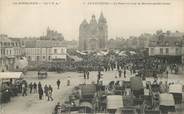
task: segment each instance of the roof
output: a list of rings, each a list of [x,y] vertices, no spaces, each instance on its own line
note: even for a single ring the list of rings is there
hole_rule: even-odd
[[[36,40],[29,40],[25,42],[26,49],[27,48],[44,48],[59,47],[65,47],[66,45],[66,43],[62,41],[58,41],[44,40],[38,40],[34,39]]]
[[[164,34],[163,38],[159,38],[155,36],[154,37],[150,39],[149,44],[150,47],[154,47],[159,46],[166,47],[170,46],[169,47],[181,46],[182,44],[182,42],[184,34],[182,33],[178,34],[180,33],[171,33],[173,34],[165,35]]]
[[[111,95],[107,96],[107,109],[116,109],[124,107],[123,106],[123,97],[120,95]]]
[[[0,79],[11,79],[9,78],[17,79],[22,77],[23,73],[21,72],[0,72]]]
[[[162,94],[160,94],[160,105],[165,106],[174,106],[175,105],[174,98],[172,94],[164,93]]]

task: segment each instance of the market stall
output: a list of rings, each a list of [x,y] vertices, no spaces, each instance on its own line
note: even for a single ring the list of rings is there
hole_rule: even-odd
[[[176,105],[177,104],[181,104],[182,102],[182,85],[180,84],[172,84],[174,85],[170,85],[169,88],[169,93],[173,94],[174,100]]]
[[[16,96],[17,96],[18,93],[21,92],[21,81],[23,77],[23,73],[21,72],[0,72],[0,78],[1,82],[0,95],[1,95],[0,99],[0,103],[4,103],[9,102],[11,97]]]
[[[108,95],[107,98],[107,111],[110,113],[114,113],[120,109],[123,108],[123,97],[120,95]]]
[[[174,98],[172,94],[164,93],[162,94],[160,94],[160,107],[159,107],[161,112],[163,113],[174,112],[175,112],[175,105]]]

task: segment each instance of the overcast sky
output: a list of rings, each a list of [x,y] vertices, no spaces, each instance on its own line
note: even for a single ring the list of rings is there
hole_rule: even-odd
[[[37,37],[42,35],[46,33],[46,29],[48,26],[52,29],[56,30],[59,32],[63,33],[66,40],[73,40],[73,39],[77,40],[79,35],[79,26],[81,22],[85,19],[90,20],[92,14],[95,14],[97,19],[99,16],[101,11],[102,11],[107,20],[108,24],[108,30],[109,38],[114,38],[117,36],[122,36],[126,38],[132,35],[139,35],[145,32],[152,33],[159,29],[175,31],[176,30],[184,32],[184,0],[100,0],[103,1],[108,1],[110,2],[117,1],[125,3],[125,2],[129,1],[129,3],[142,1],[145,2],[169,2],[171,5],[140,5],[142,6],[134,5],[84,5],[83,2],[92,1],[101,1],[99,0],[0,0],[0,33],[7,34],[12,37],[26,37],[33,36]],[[60,5],[14,5],[11,3],[17,1],[60,1]]]

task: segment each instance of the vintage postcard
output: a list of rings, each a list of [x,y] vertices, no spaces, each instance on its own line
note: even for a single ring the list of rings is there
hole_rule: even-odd
[[[184,112],[184,0],[0,0],[0,114],[183,114]]]

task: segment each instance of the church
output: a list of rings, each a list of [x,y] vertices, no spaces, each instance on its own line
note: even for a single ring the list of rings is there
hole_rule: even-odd
[[[95,15],[92,15],[92,17],[89,23],[88,24],[87,20],[82,20],[84,21],[80,24],[79,33],[79,50],[98,50],[105,49],[106,47],[106,45],[108,37],[108,28],[106,18],[104,18],[103,13],[101,13],[99,18],[98,21],[96,20]]]

